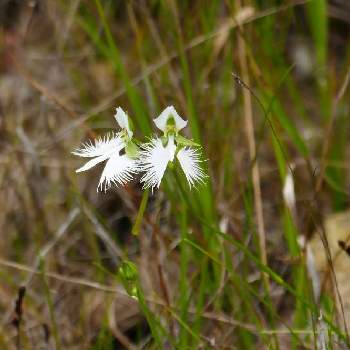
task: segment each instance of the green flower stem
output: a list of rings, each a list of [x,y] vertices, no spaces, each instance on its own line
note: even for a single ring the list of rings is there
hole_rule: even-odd
[[[132,234],[138,237],[142,221],[144,215],[144,212],[146,208],[149,196],[149,189],[145,189],[143,192],[143,194],[141,202],[134,225],[132,229]]]

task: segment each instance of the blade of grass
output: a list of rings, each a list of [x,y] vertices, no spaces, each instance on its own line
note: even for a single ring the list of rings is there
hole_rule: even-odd
[[[40,258],[39,263],[39,269],[41,273],[42,280],[46,299],[49,311],[50,318],[51,322],[51,329],[55,344],[55,346],[57,350],[61,350],[62,349],[60,340],[58,330],[54,308],[54,305],[52,299],[51,293],[46,276],[45,271],[45,264],[44,260]]]
[[[100,0],[94,0],[103,26],[107,41],[109,52],[110,57],[112,58],[111,62],[113,65],[117,74],[121,79],[126,89],[127,95],[129,99],[133,109],[135,113],[136,122],[142,131],[145,135],[149,135],[151,133],[151,129],[149,121],[145,113],[146,109],[142,100],[138,93],[134,87],[129,77],[125,67],[122,60],[119,50],[114,40],[102,5]]]

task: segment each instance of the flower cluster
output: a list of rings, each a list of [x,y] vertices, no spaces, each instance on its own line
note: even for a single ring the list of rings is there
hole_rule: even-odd
[[[115,118],[122,131],[115,133],[110,133],[101,138],[83,144],[82,147],[72,152],[76,156],[93,158],[75,172],[80,172],[88,170],[101,162],[106,161],[97,189],[105,191],[113,185],[124,185],[132,179],[137,173],[143,173],[140,181],[144,188],[159,188],[167,168],[175,165],[177,160],[188,182],[190,188],[204,181],[207,176],[201,166],[202,160],[199,145],[178,133],[187,126],[187,121],[181,118],[173,106],[168,106],[154,121],[156,127],[163,132],[163,136],[151,138],[147,143],[141,143],[134,138],[132,123],[127,114],[119,106],[116,110]]]

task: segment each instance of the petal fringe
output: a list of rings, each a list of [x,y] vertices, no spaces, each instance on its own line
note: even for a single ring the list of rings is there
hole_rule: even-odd
[[[72,154],[82,157],[96,157],[103,156],[109,154],[113,154],[114,152],[118,152],[124,147],[124,143],[119,134],[109,133],[97,139],[93,142],[90,140],[83,144],[82,147],[72,152]]]
[[[201,155],[199,151],[195,149],[191,148],[183,148],[178,152],[177,157],[184,173],[189,184],[190,188],[197,183],[203,183],[207,176],[203,170],[200,164],[203,160],[201,159]]]
[[[138,172],[138,166],[137,161],[130,158],[125,155],[120,156],[117,152],[116,154],[112,155],[107,162],[100,179],[97,190],[105,191],[109,188],[114,184],[118,187],[120,185],[124,185],[128,182],[132,180],[134,174]]]
[[[171,156],[168,147],[164,147],[161,140],[157,138],[152,140],[148,143],[141,146],[139,165],[139,170],[145,172],[140,181],[143,183],[143,188],[159,188],[161,181],[163,177],[169,161]]]

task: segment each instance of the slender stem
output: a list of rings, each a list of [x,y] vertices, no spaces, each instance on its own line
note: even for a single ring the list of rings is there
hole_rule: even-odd
[[[147,189],[143,191],[143,194],[141,202],[136,218],[135,223],[132,229],[132,234],[138,237],[142,222],[142,221],[147,204],[149,196],[149,189]]]

